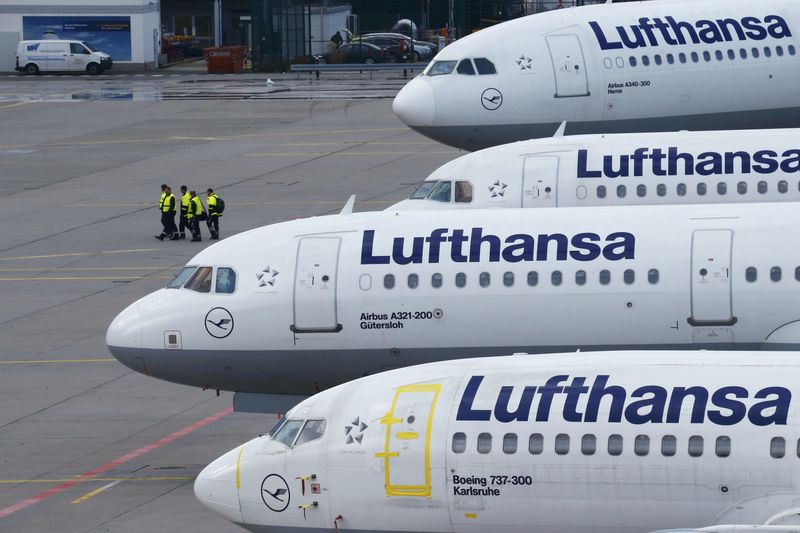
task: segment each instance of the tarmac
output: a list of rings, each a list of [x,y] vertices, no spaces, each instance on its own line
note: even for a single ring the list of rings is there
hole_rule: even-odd
[[[157,241],[153,236],[160,232],[157,204],[161,182],[203,191],[212,186],[227,203],[221,226],[222,237],[274,222],[338,212],[351,194],[357,194],[356,210],[379,210],[406,197],[429,172],[463,153],[409,131],[391,112],[391,99],[406,81],[399,74],[324,74],[318,82],[312,76],[254,74],[207,76],[195,65],[143,74],[0,76],[0,340],[0,530],[11,532],[57,531],[62,532],[242,532],[195,501],[192,480],[207,463],[242,442],[269,430],[277,416],[231,413],[232,394],[190,388],[148,378],[121,366],[105,349],[105,330],[115,315],[134,300],[161,287],[194,255],[210,244],[205,226],[201,243]]]

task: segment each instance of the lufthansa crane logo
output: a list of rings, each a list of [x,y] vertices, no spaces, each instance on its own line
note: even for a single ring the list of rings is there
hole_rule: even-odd
[[[481,103],[486,110],[492,111],[496,110],[502,105],[503,101],[503,97],[499,90],[492,88],[488,88],[482,93],[481,98]]]
[[[261,496],[262,500],[269,509],[275,512],[282,512],[288,507],[290,500],[290,491],[287,483],[283,477],[277,474],[270,474],[262,480],[261,489]]]
[[[234,326],[234,321],[232,315],[227,309],[221,307],[217,307],[210,310],[205,317],[205,327],[208,333],[213,337],[220,339],[227,337],[232,333]]]

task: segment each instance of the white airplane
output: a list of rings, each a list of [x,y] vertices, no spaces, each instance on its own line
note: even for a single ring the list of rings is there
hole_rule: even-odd
[[[791,127],[800,125],[800,58],[799,53],[800,17],[795,0],[680,0],[587,6],[546,12],[509,21],[467,36],[441,50],[422,74],[408,83],[394,99],[393,112],[409,127],[440,142],[470,150],[516,141],[552,135],[562,121],[567,121],[569,134],[654,131]]]
[[[682,532],[745,533],[787,533],[800,531],[800,465],[798,458],[800,423],[795,397],[800,393],[800,360],[795,353],[647,352],[529,356],[524,355],[434,363],[371,376],[325,391],[295,406],[268,435],[254,439],[220,457],[201,472],[193,485],[197,498],[215,512],[253,532],[334,531],[561,533],[646,533],[673,527]]]
[[[518,142],[477,151],[452,160],[430,174],[408,199],[391,206],[388,210],[460,208],[534,207],[795,201],[800,200],[800,129],[776,129],[772,130],[751,130],[562,136]]]
[[[308,395],[361,376],[403,366],[455,358],[466,352],[476,355],[635,348],[800,349],[800,234],[796,204],[761,204],[653,206],[484,210],[436,212],[372,212],[309,218],[255,229],[221,241],[197,254],[167,287],[144,297],[124,310],[107,329],[107,345],[114,356],[134,370],[169,381],[207,388],[270,394]]]

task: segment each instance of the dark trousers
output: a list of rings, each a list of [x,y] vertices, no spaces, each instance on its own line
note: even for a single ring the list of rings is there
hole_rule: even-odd
[[[175,218],[175,213],[162,212],[161,221],[163,228],[162,235],[171,235],[177,231],[177,229],[174,218]]]
[[[185,228],[189,228],[191,232],[191,221],[187,218],[185,213],[182,212],[180,216],[179,224],[179,228],[180,234],[184,234],[185,232]]]
[[[208,215],[207,225],[212,236],[218,236],[219,232],[219,216]]]
[[[193,238],[198,239],[201,237],[200,230],[199,218],[196,216],[187,220],[187,226],[191,233]]]

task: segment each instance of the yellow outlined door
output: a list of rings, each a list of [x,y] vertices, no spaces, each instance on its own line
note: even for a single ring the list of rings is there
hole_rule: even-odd
[[[416,384],[397,387],[390,410],[380,421],[385,427],[385,440],[384,451],[375,455],[384,458],[386,496],[404,496],[431,497],[431,472],[430,463],[431,433],[435,408],[441,389],[441,384]]]

